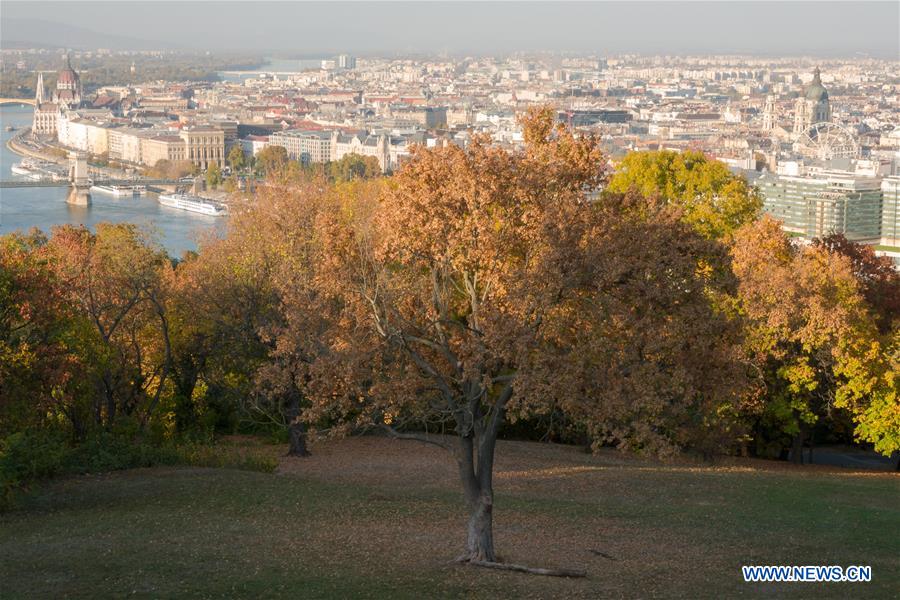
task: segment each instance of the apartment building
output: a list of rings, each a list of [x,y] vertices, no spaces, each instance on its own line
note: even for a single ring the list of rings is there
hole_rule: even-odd
[[[141,162],[148,165],[154,165],[161,160],[166,160],[172,162],[180,162],[186,160],[186,145],[184,140],[178,135],[159,135],[157,136],[140,138],[141,150]]]
[[[332,160],[332,131],[327,131],[286,130],[273,133],[269,136],[268,146],[279,146],[284,147],[289,158],[300,161],[304,165],[327,162]]]
[[[331,160],[339,160],[345,156],[352,154],[375,157],[378,161],[381,171],[385,172],[390,169],[389,137],[385,135],[354,134],[350,135],[335,131],[331,135]]]

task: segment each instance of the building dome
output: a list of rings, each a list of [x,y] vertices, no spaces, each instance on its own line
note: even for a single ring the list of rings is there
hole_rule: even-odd
[[[57,86],[73,90],[79,81],[79,77],[71,65],[69,57],[67,55],[66,63],[66,67],[58,72],[57,81]]]
[[[57,81],[60,83],[74,84],[77,80],[77,74],[71,69],[64,69],[59,71]]]
[[[828,94],[820,79],[820,71],[817,67],[814,72],[814,77],[812,81],[805,91],[805,97],[809,100],[816,102],[822,101],[828,99]]]

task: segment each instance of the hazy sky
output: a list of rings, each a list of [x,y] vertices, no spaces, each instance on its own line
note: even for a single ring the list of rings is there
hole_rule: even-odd
[[[502,53],[520,51],[567,51],[609,53],[748,53],[772,55],[814,55],[825,56],[866,54],[900,59],[900,1],[879,2],[533,2],[171,2],[157,1],[79,2],[2,1],[2,38],[15,39],[34,34],[35,19],[111,34],[196,49],[312,54],[346,52],[361,54],[432,53]]]

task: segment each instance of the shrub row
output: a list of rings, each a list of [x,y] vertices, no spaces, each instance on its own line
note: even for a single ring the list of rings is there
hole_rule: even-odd
[[[181,465],[272,472],[278,464],[274,457],[238,452],[210,444],[191,442],[152,444],[132,436],[103,431],[92,434],[79,444],[73,444],[63,432],[52,430],[33,430],[15,433],[0,441],[0,511],[14,507],[19,496],[35,483],[55,476],[107,472],[125,469],[163,465]]]

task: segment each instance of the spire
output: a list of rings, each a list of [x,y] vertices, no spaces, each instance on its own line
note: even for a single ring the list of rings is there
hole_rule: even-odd
[[[820,74],[820,70],[818,66],[814,69],[814,76],[813,83],[817,83],[821,84]]]
[[[39,105],[45,102],[45,91],[42,72],[39,72],[36,87],[35,104]]]

